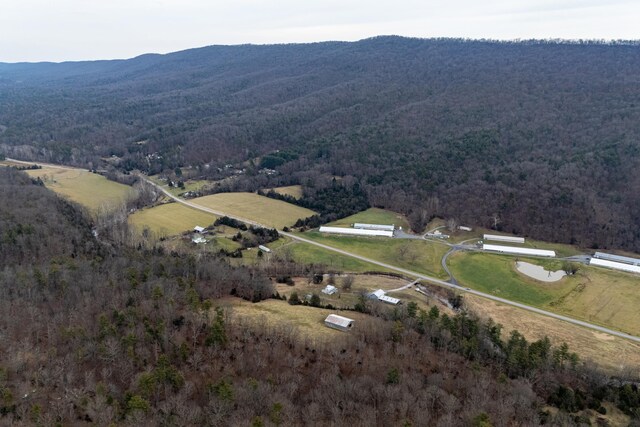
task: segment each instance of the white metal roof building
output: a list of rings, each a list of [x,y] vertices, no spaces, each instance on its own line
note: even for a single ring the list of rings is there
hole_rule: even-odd
[[[365,223],[355,223],[352,228],[359,229],[375,230],[390,231],[394,231],[395,225],[370,224]]]
[[[472,230],[472,228],[467,226],[459,226],[458,228],[459,230],[464,231],[471,232]]]
[[[259,250],[260,250],[266,253],[270,253],[271,251],[272,250],[267,247],[263,245],[260,245],[258,246]]]
[[[499,245],[483,244],[482,249],[486,251],[491,251],[503,253],[522,255],[540,256],[547,257],[555,257],[556,255],[555,251],[517,247],[503,246]]]
[[[328,295],[332,295],[338,292],[338,290],[335,286],[331,285],[327,285],[321,292]]]
[[[322,234],[323,233],[343,234],[347,235],[370,236],[393,237],[393,231],[375,230],[357,229],[351,228],[331,227],[325,226],[321,226],[319,230]]]
[[[636,273],[640,273],[640,266],[622,263],[595,258],[591,258],[589,264],[590,265],[614,269],[629,272]]]
[[[369,294],[369,298],[371,299],[375,299],[389,304],[396,305],[400,302],[400,299],[394,298],[386,295],[384,291],[380,289]]]
[[[329,314],[325,320],[325,325],[332,328],[343,331],[347,331],[353,326],[354,320],[339,315],[333,314]]]
[[[640,263],[640,259],[623,256],[616,255],[599,252],[595,252],[593,256],[595,258],[611,261],[629,264],[638,266]]]
[[[205,228],[200,226],[195,226],[194,228],[194,232],[199,233],[201,233],[205,231]]]
[[[484,234],[483,238],[484,240],[495,241],[505,242],[512,243],[525,243],[525,238],[520,237],[506,236],[500,235]]]
[[[385,295],[384,295],[378,299],[381,301],[392,305],[396,305],[400,303],[400,299],[392,297]]]

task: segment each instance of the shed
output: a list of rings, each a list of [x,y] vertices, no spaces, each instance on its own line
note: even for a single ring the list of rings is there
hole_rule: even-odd
[[[270,253],[271,251],[272,250],[267,247],[263,245],[259,245],[258,248],[262,251],[266,253]]]
[[[332,328],[343,331],[347,331],[353,326],[354,320],[339,315],[333,314],[329,314],[325,320],[325,325]]]
[[[199,233],[203,233],[205,230],[205,228],[200,226],[195,226],[194,228],[194,232]]]
[[[331,285],[327,285],[321,292],[328,295],[332,295],[338,292],[338,290],[335,286]]]
[[[472,228],[467,226],[459,226],[458,228],[459,230],[464,231],[471,232],[472,230]]]
[[[197,244],[206,243],[207,241],[206,239],[200,236],[195,236],[192,238],[192,242]]]

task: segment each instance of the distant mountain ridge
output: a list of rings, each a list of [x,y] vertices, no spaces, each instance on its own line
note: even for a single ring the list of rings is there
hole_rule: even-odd
[[[251,178],[261,185],[313,182],[315,177],[329,175],[352,176],[364,186],[372,204],[407,213],[416,227],[434,214],[489,226],[497,222],[502,229],[549,240],[571,242],[590,247],[618,247],[640,252],[640,113],[640,48],[636,42],[601,43],[503,42],[378,37],[357,42],[328,42],[315,44],[214,46],[161,55],[145,55],[127,60],[49,64],[0,64],[0,124],[8,127],[0,136],[0,152],[17,157],[78,164],[98,163],[101,156],[117,155],[123,168],[139,168],[153,172],[187,165],[200,166],[238,162],[277,150],[293,151],[297,158],[279,167],[283,176]],[[162,155],[149,160],[151,152]]]

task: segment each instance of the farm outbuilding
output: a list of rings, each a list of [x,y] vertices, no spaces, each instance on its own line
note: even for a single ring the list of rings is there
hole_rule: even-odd
[[[334,314],[330,314],[325,320],[325,325],[332,328],[343,331],[347,331],[353,326],[354,320],[338,315]]]
[[[325,233],[340,234],[361,236],[378,237],[393,237],[393,231],[375,230],[357,229],[351,228],[331,227],[325,226],[321,226],[319,230],[321,233]]]
[[[359,229],[372,230],[393,231],[395,230],[395,225],[372,224],[371,224],[363,223],[355,223],[352,228]]]
[[[193,231],[196,233],[203,233],[205,230],[205,228],[200,226],[195,226]]]
[[[483,239],[485,240],[492,241],[496,241],[510,243],[521,243],[519,244],[525,243],[525,238],[521,237],[506,236],[500,235],[484,234]]]
[[[260,245],[258,246],[259,250],[260,250],[266,253],[270,253],[271,251],[272,250],[267,247],[263,245]]]
[[[400,303],[400,299],[394,298],[386,295],[384,291],[380,289],[369,294],[369,298],[372,299],[384,302],[392,305],[396,305]]]
[[[467,226],[459,226],[458,228],[459,230],[464,231],[471,232],[472,230],[472,228]]]
[[[331,285],[327,285],[321,292],[328,295],[332,295],[338,292],[338,290],[335,286]]]
[[[595,258],[616,262],[628,264],[638,266],[640,266],[640,259],[623,256],[616,255],[599,252],[595,252],[593,256]]]
[[[192,238],[192,242],[196,244],[200,244],[208,242],[207,241],[206,239],[200,236],[195,236]]]
[[[487,244],[483,244],[482,249],[488,251],[511,254],[522,255],[538,256],[547,257],[555,257],[556,255],[555,251],[549,250],[544,250],[527,248],[496,245]]]
[[[617,270],[629,272],[634,273],[640,273],[640,266],[617,262],[601,259],[595,258],[591,258],[589,264],[595,266],[609,268]]]

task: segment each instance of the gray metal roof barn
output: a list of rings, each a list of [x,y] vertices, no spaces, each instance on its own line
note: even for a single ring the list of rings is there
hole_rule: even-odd
[[[505,242],[512,243],[525,243],[525,239],[522,237],[517,237],[500,235],[484,234],[483,238],[484,240],[495,241]]]
[[[325,320],[325,325],[332,328],[343,331],[348,331],[352,326],[355,321],[351,319],[338,315],[334,314],[329,314]]]
[[[635,265],[637,266],[640,265],[640,259],[629,257],[610,254],[600,252],[596,252],[593,256],[595,258],[603,259],[605,260]]]
[[[359,229],[375,230],[390,231],[394,231],[395,225],[372,224],[363,223],[355,223],[352,228]]]

